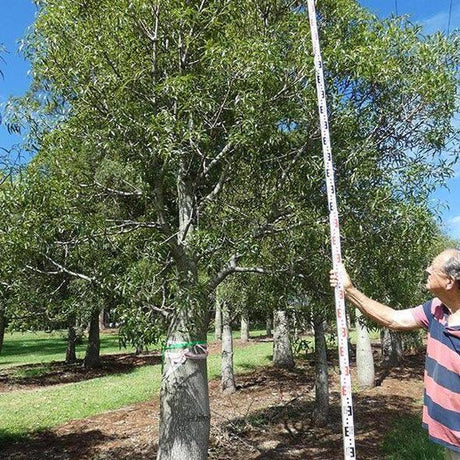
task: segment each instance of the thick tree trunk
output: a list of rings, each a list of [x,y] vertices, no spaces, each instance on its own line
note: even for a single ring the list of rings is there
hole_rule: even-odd
[[[325,328],[326,322],[322,320],[318,320],[313,324],[314,328],[315,340],[316,370],[315,391],[315,404],[314,417],[315,423],[319,426],[325,426],[327,422],[329,411],[329,386],[328,375],[327,348],[325,334]]]
[[[275,326],[273,348],[273,365],[276,367],[288,369],[293,368],[295,365],[293,357],[291,343],[289,335],[289,324],[287,314],[285,310],[277,310],[275,313]]]
[[[4,309],[0,309],[0,354],[2,351],[6,326],[6,321]]]
[[[172,247],[180,286],[179,295],[183,294],[183,306],[172,319],[168,336],[167,348],[165,352],[164,366],[160,396],[160,419],[158,460],[206,460],[210,433],[210,415],[206,355],[202,347],[193,345],[193,341],[205,341],[208,324],[208,307],[209,298],[192,298],[188,293],[197,291],[198,277],[195,254],[191,253],[188,242],[193,234],[194,197],[192,192],[193,188],[186,178],[188,165],[183,163],[177,182],[179,222],[179,230],[176,243]]]
[[[96,368],[101,366],[100,358],[100,341],[99,318],[99,311],[95,309],[92,313],[90,321],[88,339],[88,344],[84,361],[84,366],[87,368]]]
[[[272,337],[273,321],[273,314],[274,313],[270,312],[267,314],[266,321],[266,333],[267,337]]]
[[[223,303],[222,308],[222,320],[223,324],[222,345],[222,367],[221,388],[223,392],[230,394],[236,392],[236,387],[234,375],[233,360],[233,341],[231,324],[231,320],[227,303]]]
[[[216,295],[215,306],[215,339],[220,341],[221,339],[222,341],[222,314],[221,301],[218,295]]]
[[[357,376],[358,386],[361,388],[370,388],[375,386],[375,372],[374,361],[370,339],[368,329],[360,320],[362,317],[362,313],[358,310],[356,310],[356,321],[357,341],[356,352]]]
[[[207,460],[207,454],[210,430],[210,413],[206,359],[195,359],[191,357],[184,357],[185,352],[202,355],[204,351],[198,346],[193,346],[190,338],[177,331],[169,336],[168,345],[174,348],[165,351],[165,362],[160,397],[160,417],[159,448],[157,460]],[[202,334],[200,339],[204,340],[206,335]]]
[[[403,358],[403,352],[401,336],[398,332],[386,329],[382,329],[380,337],[381,341],[382,359],[383,363],[386,367],[391,368],[399,365]]]
[[[249,320],[246,312],[241,315],[241,341],[244,342],[248,342],[249,340]]]
[[[76,362],[76,344],[77,340],[76,325],[76,319],[74,315],[71,315],[68,320],[68,333],[66,353],[66,357],[65,362],[68,364],[72,364]]]

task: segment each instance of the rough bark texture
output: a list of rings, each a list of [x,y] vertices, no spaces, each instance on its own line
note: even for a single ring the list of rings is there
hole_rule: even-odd
[[[76,328],[76,320],[75,316],[71,316],[68,321],[68,333],[66,353],[66,357],[65,362],[68,364],[72,364],[76,362],[76,343],[77,339]]]
[[[368,329],[360,320],[362,316],[361,312],[357,309],[356,314],[356,323],[357,339],[356,352],[357,376],[358,386],[361,388],[370,388],[375,386],[375,372],[374,361],[370,339]]]
[[[221,302],[217,295],[216,297],[215,306],[215,339],[218,340],[222,340],[222,319]]]
[[[100,367],[100,342],[99,319],[99,310],[94,310],[91,315],[88,338],[88,344],[84,361],[84,366],[87,368],[95,368]]]
[[[3,346],[5,332],[6,326],[6,321],[4,311],[3,309],[0,309],[0,353],[1,353]]]
[[[272,314],[270,311],[267,315],[266,320],[266,333],[267,337],[272,337],[273,333],[272,334],[273,324],[273,319]]]
[[[327,422],[329,411],[329,384],[328,375],[327,348],[325,334],[325,326],[326,322],[322,320],[314,321],[315,346],[316,368],[315,393],[315,402],[314,419],[317,426],[325,426]]]
[[[295,364],[293,358],[291,343],[289,335],[289,323],[286,311],[284,310],[277,310],[275,313],[275,326],[273,348],[273,365],[276,367],[288,369],[293,368]]]
[[[223,392],[228,393],[234,393],[236,390],[233,365],[233,341],[231,323],[230,315],[229,313],[228,306],[225,302],[222,306],[222,320],[223,324],[222,345],[222,368],[221,387]]]
[[[241,314],[241,341],[244,342],[248,342],[249,338],[249,320],[246,313]]]
[[[382,360],[385,366],[389,368],[395,367],[400,364],[403,358],[403,352],[401,336],[398,332],[386,329],[382,329],[381,334],[381,338]]]

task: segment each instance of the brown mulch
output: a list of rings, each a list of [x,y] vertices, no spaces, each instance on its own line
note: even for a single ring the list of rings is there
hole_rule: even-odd
[[[295,370],[288,371],[271,368],[256,371],[237,377],[238,391],[231,395],[222,395],[218,380],[210,381],[210,393],[212,422],[209,458],[213,460],[256,460],[309,459],[330,460],[343,458],[340,400],[337,385],[339,368],[331,362],[331,398],[329,422],[325,427],[316,426],[311,418],[314,401],[314,366],[302,359]],[[0,446],[0,459],[54,460],[119,459],[143,460],[156,458],[159,403],[156,397],[153,401],[137,404],[82,420],[72,421],[13,444]],[[395,420],[403,414],[420,414],[420,402],[423,392],[423,353],[407,357],[403,365],[388,372],[378,368],[377,379],[382,383],[375,388],[354,392],[354,412],[357,455],[359,459],[381,459],[380,446],[385,434]],[[131,355],[113,355],[105,359],[100,376],[112,372],[122,372],[132,366],[158,362],[159,355],[139,357]],[[55,376],[30,384],[28,388],[49,384],[73,381],[56,362]],[[26,382],[4,382],[1,391],[27,387]],[[84,371],[74,371],[74,379],[80,378]],[[216,344],[210,352],[217,352],[220,345]],[[357,381],[354,374],[351,381]]]

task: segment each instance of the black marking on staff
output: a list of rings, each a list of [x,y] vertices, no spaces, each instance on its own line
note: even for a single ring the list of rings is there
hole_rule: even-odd
[[[315,76],[318,101],[319,117],[325,170],[327,194],[328,201],[333,265],[336,271],[341,261],[340,234],[336,200],[332,154],[330,145],[329,124],[327,115],[326,94],[324,83],[323,66],[320,51],[319,38],[316,21],[315,0],[307,0],[310,28],[314,54]],[[344,299],[342,282],[340,278],[335,291],[335,299],[338,336],[339,358],[341,377],[341,396],[344,455],[346,460],[356,458],[351,387],[348,357],[348,331],[346,320]]]

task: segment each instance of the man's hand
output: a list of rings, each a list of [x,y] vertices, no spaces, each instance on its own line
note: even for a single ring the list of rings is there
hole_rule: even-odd
[[[353,288],[353,285],[348,273],[347,273],[343,264],[340,264],[339,267],[340,275],[343,285],[344,290],[346,291]],[[335,270],[331,270],[330,273],[330,283],[331,287],[335,288],[337,286],[338,282],[338,274]]]

